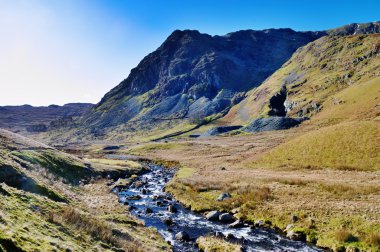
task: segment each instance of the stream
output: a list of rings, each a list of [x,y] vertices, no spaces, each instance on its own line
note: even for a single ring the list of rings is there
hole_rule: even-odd
[[[324,251],[306,243],[290,240],[278,234],[271,230],[262,228],[252,228],[248,225],[238,228],[231,228],[227,224],[216,221],[209,221],[202,215],[194,212],[184,207],[169,194],[163,191],[165,185],[175,174],[175,169],[167,169],[157,165],[149,164],[150,170],[147,174],[142,175],[128,188],[118,192],[120,202],[129,206],[131,213],[140,219],[144,221],[146,226],[151,227],[155,227],[165,240],[172,245],[173,251],[199,251],[194,241],[199,237],[210,234],[222,237],[228,237],[230,241],[240,244],[243,248],[243,251]],[[180,241],[175,239],[175,235],[181,231],[185,231],[189,236],[189,241]],[[168,211],[169,204],[173,206],[175,212]]]

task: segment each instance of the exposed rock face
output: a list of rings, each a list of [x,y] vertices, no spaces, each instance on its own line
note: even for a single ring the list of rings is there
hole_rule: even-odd
[[[354,23],[337,28],[333,29],[327,31],[329,35],[352,35],[365,34],[369,34],[380,33],[380,23],[379,21],[377,22],[364,23],[360,24],[358,23]]]
[[[305,120],[305,118],[297,118],[277,117],[271,117],[267,118],[261,118],[253,120],[249,125],[244,128],[244,131],[251,132],[259,132],[264,131],[281,130],[288,129],[295,126],[299,125],[301,122]]]
[[[93,126],[101,127],[114,126],[132,121],[154,121],[189,118],[202,118],[225,110],[242,99],[241,93],[257,86],[283,64],[292,54],[296,49],[324,35],[324,32],[296,32],[290,29],[271,29],[261,31],[247,30],[231,33],[224,36],[212,36],[191,30],[179,31],[174,31],[158,49],[144,58],[137,67],[133,69],[128,77],[103,97],[100,103],[89,113],[85,117],[83,121]]]
[[[198,137],[206,137],[218,135],[242,128],[242,126],[238,125],[234,126],[221,126],[215,127],[209,130],[204,133],[203,133]]]

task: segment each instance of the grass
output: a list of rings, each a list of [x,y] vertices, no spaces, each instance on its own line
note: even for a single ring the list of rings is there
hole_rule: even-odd
[[[116,237],[112,233],[112,226],[97,218],[91,217],[82,213],[78,210],[73,207],[64,207],[62,210],[56,213],[50,212],[48,216],[48,221],[55,224],[61,224],[68,225],[75,230],[80,232],[84,232],[88,234],[95,239],[96,239],[121,247],[124,245],[121,239]],[[130,236],[128,240],[131,240]]]
[[[150,144],[145,144],[140,146],[136,146],[131,148],[126,152],[130,153],[128,154],[139,155],[144,152],[147,152],[159,150],[165,150],[178,149],[186,147],[187,146],[177,143],[148,143]]]
[[[65,180],[66,182],[71,183],[78,184],[80,180],[85,179],[93,175],[93,171],[87,167],[81,162],[73,157],[61,152],[50,150],[42,150],[38,151],[28,150],[24,150],[20,151],[13,151],[11,154],[23,160],[42,167],[48,170],[48,172],[52,174]]]
[[[94,158],[90,158],[92,159],[88,159],[88,161],[95,163],[106,165],[115,166],[119,166],[128,167],[133,169],[137,169],[142,168],[142,165],[140,163],[130,160],[116,160],[110,159]]]
[[[210,236],[206,236],[204,237],[200,237],[195,241],[198,245],[200,250],[206,252],[240,252],[241,250],[241,246],[236,244],[230,243],[222,239]]]
[[[279,168],[286,169],[290,168],[299,169],[303,168],[312,169],[321,169],[328,168],[340,170],[355,170],[357,171],[380,170],[380,151],[378,141],[380,138],[380,130],[378,124],[372,121],[364,121],[362,122],[349,122],[323,128],[303,135],[295,139],[283,144],[264,155],[252,164],[253,167],[258,167]]]

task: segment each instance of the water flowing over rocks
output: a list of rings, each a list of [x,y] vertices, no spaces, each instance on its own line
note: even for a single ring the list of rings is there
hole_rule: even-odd
[[[118,192],[120,202],[126,206],[132,214],[143,220],[146,226],[151,227],[155,227],[168,243],[172,245],[173,251],[199,251],[195,241],[199,236],[214,235],[226,240],[236,243],[242,246],[243,251],[322,251],[303,242],[291,240],[278,234],[271,229],[254,227],[234,218],[231,214],[217,211],[211,211],[205,216],[194,212],[184,207],[167,193],[164,192],[164,186],[174,175],[175,169],[168,169],[155,165],[149,165],[150,171],[136,179],[132,186]],[[144,184],[145,194],[141,193],[141,189],[133,185]],[[226,224],[218,220],[227,220]],[[261,224],[265,225],[263,220]]]

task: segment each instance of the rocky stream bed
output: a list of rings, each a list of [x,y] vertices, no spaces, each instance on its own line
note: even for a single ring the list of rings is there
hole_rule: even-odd
[[[155,227],[168,243],[172,245],[173,251],[199,251],[195,241],[198,237],[206,235],[213,235],[234,243],[241,245],[243,251],[323,251],[313,246],[303,242],[290,240],[270,229],[253,227],[240,221],[229,220],[230,216],[225,215],[224,221],[220,221],[220,216],[213,219],[194,212],[184,207],[169,194],[164,191],[164,185],[175,175],[175,170],[166,168],[152,164],[149,164],[150,171],[139,177],[127,188],[118,192],[119,200],[122,204],[128,205],[132,214],[144,221],[146,226],[151,227]]]

